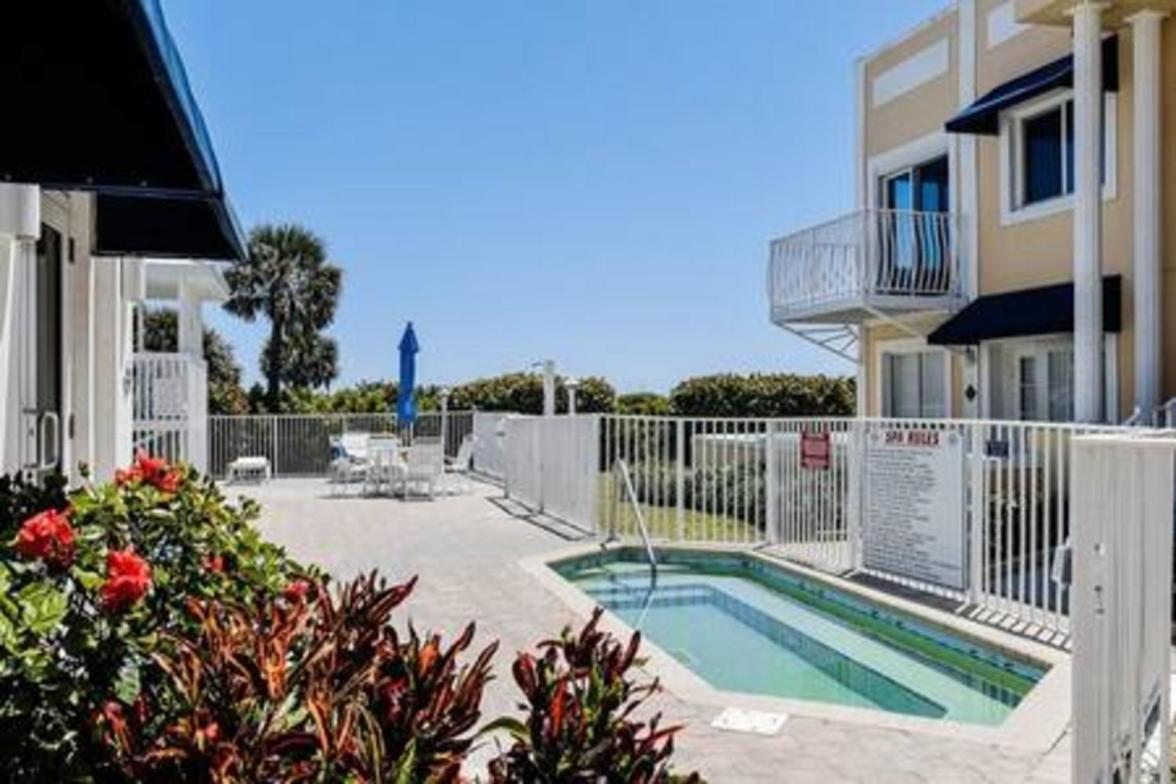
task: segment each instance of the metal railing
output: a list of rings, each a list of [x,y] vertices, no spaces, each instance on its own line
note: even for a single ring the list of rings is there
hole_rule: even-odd
[[[134,354],[132,362],[132,421],[134,449],[142,449],[153,455],[164,457],[171,461],[182,460],[204,470],[207,463],[207,369],[204,359],[181,353],[139,352]]]
[[[909,297],[913,308],[921,297],[963,296],[963,282],[960,241],[963,217],[952,213],[871,209],[855,212],[829,222],[771,241],[768,281],[769,298],[774,313],[808,310],[822,306],[868,300],[872,297]]]
[[[650,536],[634,488],[628,467],[624,460],[620,460],[615,463],[615,468],[632,508],[644,548],[647,560],[650,566],[651,578],[651,584],[655,586],[657,581],[657,560]],[[609,539],[614,540],[619,539],[616,530],[611,530]]]
[[[601,415],[551,418],[513,417],[507,420],[506,483],[509,493],[525,504],[541,506],[586,529],[641,541],[643,525],[651,541],[758,547],[790,560],[835,573],[851,572],[957,601],[979,620],[1015,626],[1046,638],[1068,634],[1069,588],[1050,579],[1057,552],[1071,537],[1070,442],[1076,435],[1131,432],[1131,428],[1095,425],[967,420],[694,418]],[[956,580],[946,581],[888,568],[885,559],[869,557],[870,547],[891,534],[874,515],[868,486],[878,435],[911,431],[939,434],[954,444],[956,513],[923,524],[957,548]],[[589,448],[580,429],[575,445],[557,434],[571,432],[577,420],[597,429],[594,449]],[[632,505],[614,470],[620,461],[626,464],[637,506]],[[806,445],[816,440],[824,454],[815,465],[805,456]],[[553,473],[563,479],[544,488],[544,476]],[[577,503],[553,504],[553,498],[577,498]]]
[[[274,476],[297,477],[327,476],[332,458],[331,439],[346,432],[393,433],[410,440],[437,440],[442,438],[442,415],[438,412],[422,412],[410,426],[399,423],[394,413],[379,413],[359,414],[216,415],[208,417],[208,436],[209,474],[219,477],[225,476],[228,465],[238,457],[259,456],[268,458]],[[473,412],[457,411],[446,414],[444,428],[444,450],[447,457],[456,456],[462,440],[473,431]]]

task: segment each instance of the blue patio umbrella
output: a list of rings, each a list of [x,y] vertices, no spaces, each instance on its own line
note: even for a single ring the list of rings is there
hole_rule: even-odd
[[[408,322],[399,344],[399,378],[397,408],[397,417],[399,422],[403,424],[411,424],[416,418],[416,405],[414,393],[415,381],[415,356],[419,350],[419,346],[412,323]]]

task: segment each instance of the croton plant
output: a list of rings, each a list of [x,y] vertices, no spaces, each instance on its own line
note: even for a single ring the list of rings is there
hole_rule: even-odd
[[[392,615],[414,589],[415,580],[391,585],[374,573],[332,587],[324,574],[294,562],[252,527],[258,508],[248,500],[230,504],[213,482],[186,468],[141,454],[112,481],[66,492],[60,479],[37,485],[0,477],[0,778],[13,781],[276,782],[453,782],[465,780],[471,750],[506,731],[513,740],[486,772],[492,782],[667,782],[675,779],[669,765],[674,729],[631,718],[657,684],[635,685],[630,679],[640,638],[623,645],[597,628],[599,615],[581,632],[541,644],[539,655],[520,654],[513,670],[528,718],[482,722],[481,701],[497,646],[488,644],[473,654],[474,624],[447,645],[439,635],[396,630]]]

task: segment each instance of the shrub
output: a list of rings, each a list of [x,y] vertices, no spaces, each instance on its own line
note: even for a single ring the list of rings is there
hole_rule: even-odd
[[[490,778],[496,784],[557,784],[577,782],[644,782],[701,781],[696,773],[682,778],[672,773],[669,760],[673,752],[673,737],[680,727],[661,727],[660,713],[643,722],[632,717],[659,688],[657,681],[637,685],[629,677],[637,658],[641,635],[635,632],[626,645],[597,628],[603,611],[598,608],[584,628],[576,635],[567,627],[559,639],[542,642],[538,658],[522,652],[513,665],[513,676],[526,701],[519,707],[526,712],[526,720],[501,719],[491,727],[508,731],[514,744],[490,764]]]
[[[479,706],[496,644],[483,649],[470,666],[458,667],[457,656],[470,646],[474,631],[472,624],[446,649],[437,636],[400,638],[389,622],[392,612],[411,593],[414,582],[389,586],[372,574],[342,586],[335,598],[321,585],[251,606],[195,602],[190,610],[201,623],[195,634],[168,636],[173,644],[157,657],[170,677],[157,699],[180,706],[168,720],[150,725],[124,713],[105,727],[127,774],[147,781],[456,781],[462,762],[474,742]]]
[[[616,413],[620,414],[652,416],[667,416],[673,413],[671,403],[668,397],[652,392],[638,392],[619,395],[616,402]]]
[[[61,495],[58,479],[39,491],[12,480],[2,484],[11,491],[0,504],[11,513],[28,511],[38,497],[50,502],[47,508],[25,519],[0,556],[0,748],[5,749],[0,770],[8,780],[63,780],[109,773],[109,753],[94,739],[94,721],[114,703],[128,709],[160,685],[164,674],[152,661],[164,633],[194,626],[184,607],[188,598],[251,600],[279,594],[303,569],[286,558],[282,550],[263,541],[249,523],[257,511],[251,503],[231,507],[213,484],[185,468],[140,456],[129,470],[120,472],[118,482]]]
[[[499,411],[526,414],[541,414],[543,402],[543,383],[541,375],[534,373],[513,373],[490,378],[480,379],[456,386],[451,392],[450,409],[459,410],[475,409],[486,411]],[[577,395],[577,412],[582,413],[613,412],[615,405],[615,389],[601,377],[584,377],[579,380]],[[562,376],[556,378],[556,407],[558,412],[566,412],[567,406],[566,379]]]
[[[746,417],[850,416],[855,412],[854,379],[845,377],[807,376],[788,374],[753,374],[747,375],[726,374],[692,378],[681,382],[670,392],[674,413],[683,416]]]

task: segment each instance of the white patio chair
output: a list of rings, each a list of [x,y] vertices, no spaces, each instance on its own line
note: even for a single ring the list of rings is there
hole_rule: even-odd
[[[473,462],[475,439],[474,434],[466,434],[459,445],[456,456],[452,458],[446,458],[446,484],[454,488],[454,492],[467,492],[472,486],[470,477],[473,467]]]
[[[368,433],[346,433],[331,439],[331,445],[334,456],[330,465],[330,481],[335,491],[342,489],[344,493],[349,485],[358,481],[366,481],[370,468],[367,451]]]
[[[404,498],[408,499],[411,487],[425,488],[428,499],[432,500],[435,496],[437,485],[444,472],[444,458],[441,446],[432,444],[418,445],[408,448],[407,458],[401,480]]]
[[[369,471],[364,484],[364,494],[379,494],[384,486],[390,490],[401,477],[406,466],[399,453],[400,449],[399,439],[394,436],[384,435],[375,435],[370,438],[368,444]]]

